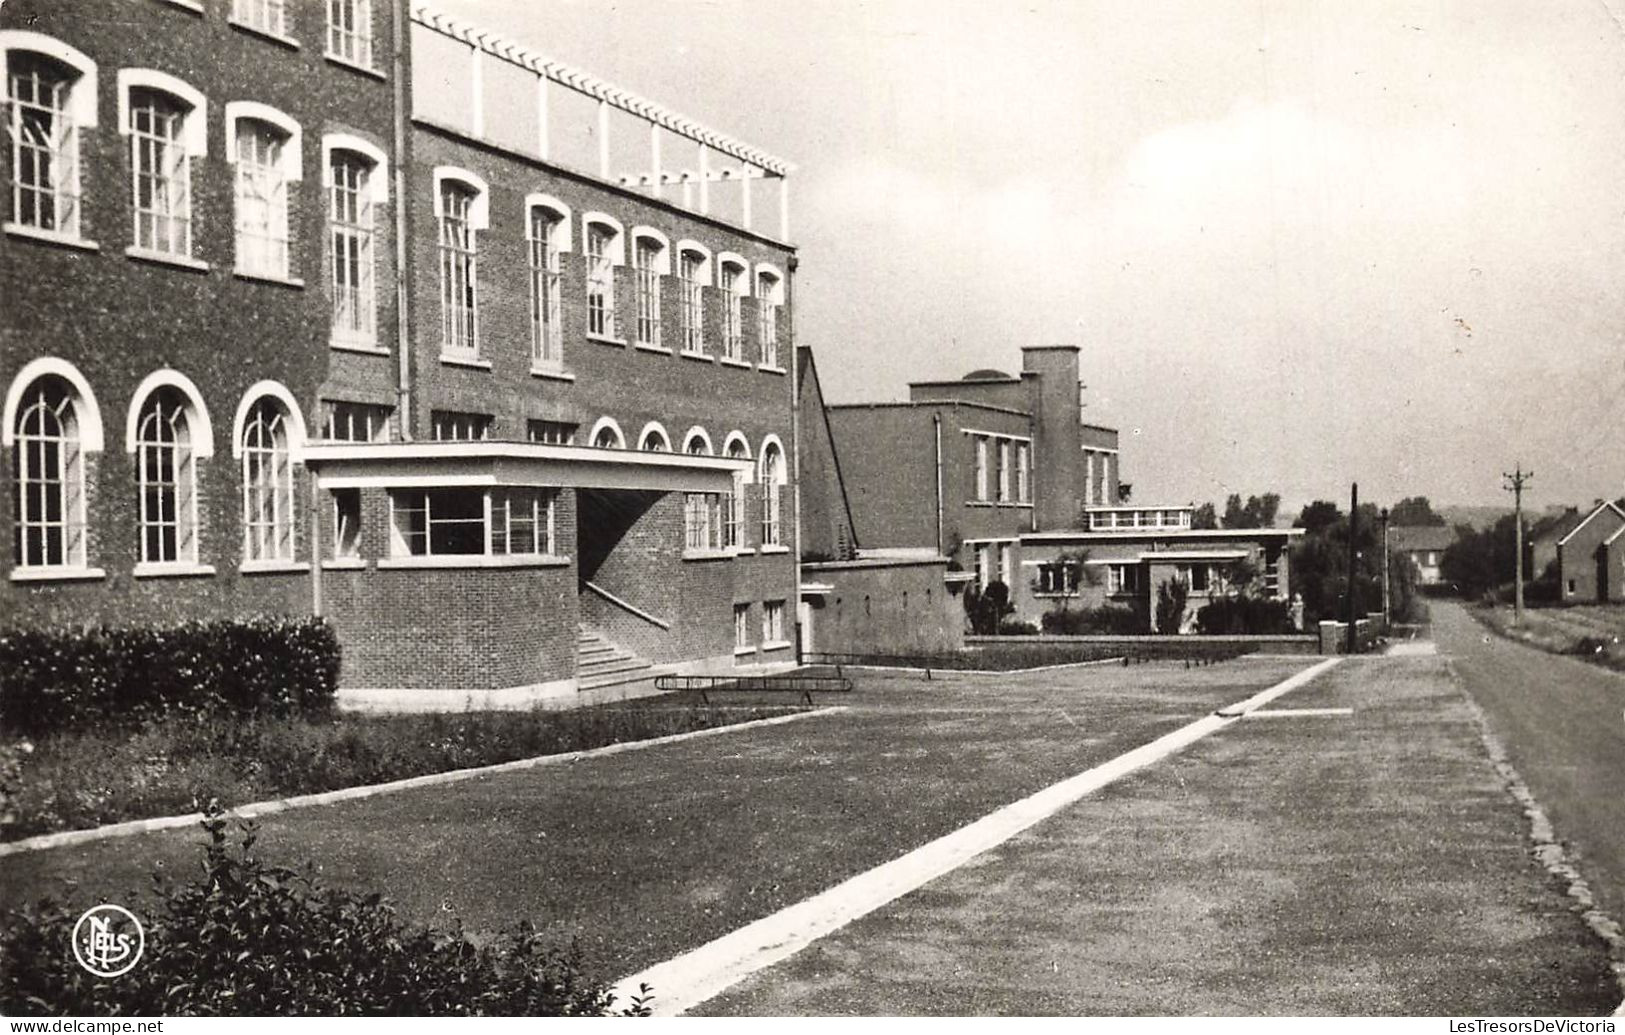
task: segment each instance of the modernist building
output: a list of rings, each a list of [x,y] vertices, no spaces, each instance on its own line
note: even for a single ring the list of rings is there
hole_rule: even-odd
[[[1252,590],[1281,600],[1290,596],[1287,545],[1301,529],[1199,530],[1191,528],[1193,507],[1129,503],[1122,479],[1117,430],[1084,421],[1078,347],[1072,346],[1025,347],[1019,375],[980,369],[957,381],[911,382],[907,402],[827,406],[832,457],[838,457],[838,480],[859,557],[920,550],[941,555],[963,580],[985,587],[995,580],[1006,584],[1018,619],[1035,623],[1054,606],[1138,605],[1154,615],[1150,602],[1162,581],[1182,580],[1190,593],[1189,616],[1208,596],[1228,591],[1227,577],[1245,560],[1258,574]],[[835,507],[814,498],[834,494],[827,480],[806,469],[802,479],[807,512],[834,513]],[[804,424],[813,424],[812,406],[804,402]]]
[[[795,252],[786,241],[785,162],[600,80],[404,0],[135,0],[13,0],[0,10],[0,65],[9,131],[0,140],[7,185],[0,256],[0,384],[5,392],[1,476],[13,501],[0,603],[8,622],[35,624],[169,620],[249,613],[320,613],[333,621],[344,649],[343,687],[357,701],[402,690],[512,691],[511,699],[644,677],[649,665],[716,667],[790,660],[797,584],[791,307]],[[780,183],[775,231],[752,226],[752,182]]]

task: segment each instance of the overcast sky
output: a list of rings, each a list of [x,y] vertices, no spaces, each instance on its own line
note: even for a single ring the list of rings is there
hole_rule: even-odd
[[[1027,0],[818,0],[433,0],[434,4],[623,85],[792,161],[791,236],[799,248],[797,341],[814,348],[831,402],[904,398],[908,381],[958,376],[978,366],[1017,371],[1023,344],[1080,345],[1091,421],[1122,429],[1125,475],[1140,502],[1182,502],[1277,490],[1290,503],[1347,495],[1350,480],[1381,503],[1416,492],[1442,503],[1503,503],[1501,471],[1532,467],[1535,506],[1625,494],[1625,31],[1621,0],[1314,2],[1307,0]]]

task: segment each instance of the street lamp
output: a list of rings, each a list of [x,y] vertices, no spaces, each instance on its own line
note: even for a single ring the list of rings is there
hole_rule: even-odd
[[[1382,529],[1382,607],[1384,634],[1388,633],[1391,619],[1390,610],[1390,587],[1389,583],[1391,562],[1388,534],[1389,526],[1389,508],[1382,508],[1379,513]]]

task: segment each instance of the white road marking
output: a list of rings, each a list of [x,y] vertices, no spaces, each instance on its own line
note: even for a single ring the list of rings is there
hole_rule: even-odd
[[[1338,708],[1271,709],[1267,710],[1260,710],[1247,713],[1242,717],[1250,719],[1286,717],[1345,716],[1350,716],[1354,713],[1352,708]]]
[[[676,1016],[704,1002],[752,974],[789,957],[815,941],[946,874],[1007,841],[1082,798],[1205,737],[1320,675],[1342,659],[1334,655],[1243,701],[1195,721],[1153,741],[999,809],[970,824],[803,901],[747,925],[684,954],[621,980],[613,990],[619,1002],[628,1002],[644,984],[653,988],[652,1011],[658,1016]]]

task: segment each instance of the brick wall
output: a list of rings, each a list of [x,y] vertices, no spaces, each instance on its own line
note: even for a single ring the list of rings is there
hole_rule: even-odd
[[[804,565],[804,579],[833,586],[832,592],[812,599],[814,652],[919,654],[952,651],[963,647],[964,611],[959,597],[949,592],[944,584],[945,562],[854,562]]]

